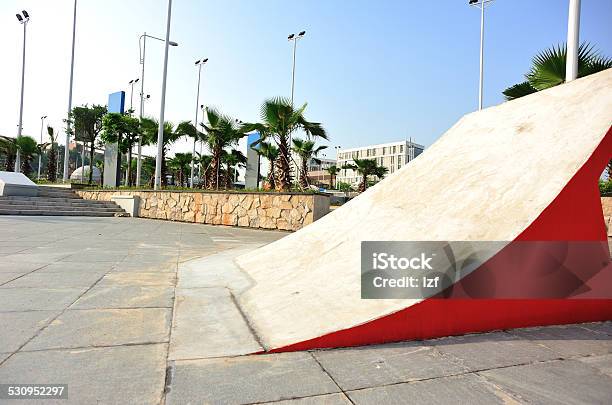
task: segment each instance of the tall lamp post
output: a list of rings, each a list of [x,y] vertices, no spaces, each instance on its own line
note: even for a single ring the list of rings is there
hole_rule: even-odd
[[[566,82],[568,82],[576,79],[578,74],[578,64],[579,42],[580,9],[581,0],[570,0],[569,3],[568,28],[567,39],[567,51],[566,74]]]
[[[288,41],[293,42],[293,54],[292,75],[291,98],[291,103],[293,106],[294,100],[294,90],[295,78],[296,56],[296,52],[297,44],[298,40],[304,37],[306,31],[302,31],[297,34],[290,34],[288,37]]]
[[[145,95],[144,91],[145,63],[146,41],[147,38],[158,40],[163,42],[163,39],[150,35],[145,32],[139,38],[139,60],[142,67],[141,75],[140,108],[139,117],[142,119],[144,115],[144,101],[150,97],[149,95]],[[138,141],[137,152],[138,152],[137,163],[136,186],[140,186],[141,171],[142,165],[142,137],[139,137]],[[178,43],[169,40],[169,46],[178,46]]]
[[[22,63],[21,88],[19,118],[17,132],[17,138],[21,137],[22,133],[23,104],[24,98],[25,67],[26,47],[26,28],[29,21],[30,17],[27,11],[22,10],[22,12],[16,14],[17,19],[23,26],[23,40]],[[20,171],[20,152],[18,148],[16,154],[16,159],[15,163],[14,172],[19,173]]]
[[[167,21],[166,28],[165,45],[163,69],[161,97],[159,121],[157,144],[157,149],[156,164],[154,190],[161,188],[161,178],[162,162],[161,162],[163,151],[164,116],[165,110],[165,99],[166,93],[167,71],[168,59],[169,41],[171,22],[172,0],[168,0]]]
[[[64,182],[68,181],[69,157],[69,140],[71,129],[71,123],[70,116],[72,108],[72,97],[73,87],[74,67],[75,46],[76,32],[77,1],[77,0],[74,0],[73,22],[72,39],[71,64],[70,73],[69,89],[68,108],[67,119],[66,138],[64,156],[63,179]]]
[[[484,30],[485,12],[485,8],[487,4],[494,0],[469,0],[469,5],[474,6],[480,9],[481,15],[481,21],[480,44],[480,55],[479,78],[479,96],[478,109],[482,111],[483,103],[483,82],[484,60]]]
[[[197,60],[195,63],[196,66],[198,66],[198,75],[196,103],[196,108],[194,124],[197,134],[197,127],[199,107],[200,82],[201,76],[201,69],[203,65],[207,63],[208,58]],[[196,146],[197,138],[194,138],[192,156],[191,166],[190,181],[190,187],[193,188],[194,186],[194,162],[193,158],[195,157],[196,150]]]
[[[40,144],[44,143],[43,142],[43,133],[44,121],[47,117],[46,115],[41,117],[41,121],[40,138]],[[41,172],[42,160],[42,156],[39,152],[38,167],[38,171],[37,176],[38,180],[40,180]]]
[[[139,80],[139,78],[137,78],[129,81],[130,89],[130,110],[133,111],[133,90],[134,86]]]

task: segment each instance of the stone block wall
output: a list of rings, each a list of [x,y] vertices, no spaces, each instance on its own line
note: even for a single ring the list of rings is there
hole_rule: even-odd
[[[75,190],[83,199],[110,201],[112,196],[136,196],[140,197],[139,210],[139,217],[198,223],[295,231],[313,222],[329,212],[329,196],[314,194],[280,193],[241,193],[173,191],[143,191],[117,190],[113,191]]]

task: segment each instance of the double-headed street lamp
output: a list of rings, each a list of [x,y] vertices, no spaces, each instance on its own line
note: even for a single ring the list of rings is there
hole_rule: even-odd
[[[144,101],[150,97],[149,94],[145,96],[144,89],[145,65],[146,39],[149,38],[164,42],[163,39],[150,35],[145,32],[139,38],[139,61],[142,66],[140,82],[141,82],[140,101],[140,108],[139,117],[143,119],[144,113]],[[141,171],[142,165],[142,138],[139,136],[137,150],[138,152],[137,163],[136,186],[140,186]],[[178,46],[178,43],[169,40],[169,46]]]
[[[139,78],[137,78],[129,81],[129,83],[128,83],[131,89],[130,94],[130,110],[132,113],[133,109],[133,88],[135,84],[139,81]]]
[[[27,11],[22,10],[22,12],[16,14],[17,19],[23,26],[23,41],[22,64],[21,87],[20,104],[19,117],[17,133],[17,138],[19,138],[22,134],[23,103],[24,99],[25,65],[26,47],[26,28],[29,21],[30,17]],[[16,155],[16,160],[14,170],[14,172],[20,172],[20,152],[21,151],[17,150]]]
[[[41,121],[40,138],[40,143],[42,146],[43,140],[43,133],[44,121],[47,117],[46,115],[41,117]],[[37,176],[38,180],[40,180],[41,172],[42,159],[42,155],[43,154],[39,153],[38,166],[38,171]]]
[[[479,105],[478,109],[482,111],[483,103],[483,78],[484,56],[484,24],[485,8],[487,4],[494,0],[469,0],[469,6],[475,6],[480,8],[481,14],[481,21],[480,44],[480,51],[479,84]]]
[[[199,107],[200,82],[201,76],[201,69],[203,65],[207,63],[208,58],[204,58],[195,62],[195,64],[198,68],[197,96],[196,97],[196,111],[195,116],[194,125],[196,129],[196,135],[197,133],[197,127]],[[193,148],[191,165],[190,182],[190,187],[193,188],[194,186],[194,160],[196,151],[196,147],[197,137],[195,139],[194,137]]]
[[[293,41],[293,60],[292,75],[291,98],[291,103],[293,106],[294,100],[294,90],[295,78],[296,56],[296,52],[297,44],[298,40],[304,37],[306,31],[302,31],[297,34],[290,34],[288,37],[288,41]]]

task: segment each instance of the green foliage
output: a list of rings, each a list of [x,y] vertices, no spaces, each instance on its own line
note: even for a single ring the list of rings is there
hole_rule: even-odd
[[[9,137],[5,136],[0,136],[0,153],[5,156],[5,164],[4,171],[14,171],[14,168],[17,150],[18,148],[16,138]]]
[[[612,179],[611,181],[610,179],[606,181],[602,180],[599,181],[599,186],[600,194],[603,196],[612,196]]]
[[[567,53],[566,44],[554,46],[539,53],[533,58],[531,68],[525,76],[527,81],[511,86],[502,92],[507,100],[511,100],[517,98],[558,85],[565,82]],[[601,55],[595,50],[593,46],[587,43],[582,43],[579,48],[578,57],[578,77],[582,77],[605,70],[612,67],[612,59]]]
[[[32,171],[31,162],[34,156],[40,154],[40,149],[35,139],[29,136],[21,136],[16,139],[17,147],[20,153],[21,165],[21,171],[24,175],[29,176]]]
[[[186,173],[190,170],[190,165],[193,159],[193,155],[190,153],[175,153],[175,156],[168,161],[168,166],[174,171],[176,175],[175,177],[178,183],[178,186],[182,186],[185,185]]]
[[[359,191],[362,192],[366,190],[368,186],[368,177],[373,176],[377,177],[381,179],[387,174],[388,170],[386,167],[380,166],[377,164],[376,160],[372,159],[354,159],[354,164],[348,164],[343,166],[343,169],[350,169],[355,170],[362,175],[362,180],[359,187]]]
[[[305,189],[309,186],[308,181],[308,166],[310,161],[314,156],[314,160],[318,163],[322,162],[316,158],[320,151],[326,149],[328,146],[323,146],[315,147],[315,142],[312,140],[304,140],[297,138],[293,138],[293,145],[292,150],[300,157],[301,163],[299,183],[301,187]]]
[[[336,187],[338,191],[347,192],[354,191],[352,186],[351,185],[351,184],[344,182],[338,182]]]

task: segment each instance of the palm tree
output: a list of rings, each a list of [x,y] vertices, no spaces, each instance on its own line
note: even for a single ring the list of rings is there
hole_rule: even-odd
[[[566,45],[564,44],[542,51],[533,58],[531,67],[529,72],[525,75],[526,81],[512,86],[502,92],[507,100],[514,99],[561,84],[565,81],[567,52]],[[612,67],[612,59],[601,55],[592,46],[587,43],[582,43],[579,48],[578,59],[578,77],[583,77]]]
[[[222,154],[222,162],[226,163],[225,184],[226,188],[230,188],[233,187],[235,172],[239,167],[244,167],[247,160],[244,154],[238,150],[232,149],[231,152],[223,151]]]
[[[321,150],[327,149],[327,146],[323,146],[315,147],[315,142],[311,140],[304,140],[297,138],[293,138],[293,146],[292,150],[300,157],[301,163],[299,182],[300,186],[305,189],[309,186],[308,181],[308,167],[311,160],[314,157],[315,162],[320,163],[321,161],[316,158]]]
[[[40,148],[35,139],[29,136],[21,136],[17,138],[17,146],[20,153],[21,159],[21,171],[24,175],[29,176],[32,171],[31,162],[34,156],[40,154]]]
[[[272,191],[275,189],[275,163],[278,158],[279,154],[279,149],[274,145],[270,143],[266,142],[261,142],[253,149],[261,156],[268,160],[269,164],[269,170],[267,178],[268,185]]]
[[[191,122],[181,122],[177,128],[177,131],[181,133],[183,137],[184,136],[192,139],[195,145],[196,142],[201,142],[205,140],[205,135],[197,129],[195,125],[191,124]],[[193,162],[194,172],[195,172],[196,156],[193,156]],[[191,170],[190,175],[191,177]]]
[[[245,136],[246,132],[237,126],[237,121],[228,116],[220,114],[215,108],[206,107],[206,113],[208,124],[201,124],[205,130],[204,141],[212,153],[212,157],[210,165],[211,169],[208,174],[207,184],[210,189],[219,189],[221,174],[222,154],[224,149],[230,147],[237,145],[239,139]]]
[[[387,174],[388,170],[387,167],[379,166],[374,159],[358,159],[354,159],[354,164],[348,164],[343,166],[344,169],[350,169],[355,170],[362,175],[362,180],[360,183],[358,190],[359,192],[363,192],[367,189],[368,183],[368,177],[373,176],[377,177],[381,179]]]
[[[47,179],[51,182],[55,182],[57,174],[56,172],[57,156],[57,149],[56,136],[54,130],[51,126],[47,126],[47,130],[49,137],[51,141],[48,149],[47,164]]]
[[[277,188],[286,191],[291,188],[290,149],[289,140],[292,133],[299,129],[303,130],[306,134],[308,139],[319,137],[324,139],[328,139],[326,132],[320,123],[310,122],[305,119],[304,114],[307,105],[306,103],[301,107],[295,110],[292,104],[287,98],[277,97],[264,102],[261,108],[261,123],[246,123],[241,127],[244,132],[258,131],[260,135],[260,141],[264,141],[270,138],[276,143],[279,149],[279,156],[276,162],[278,170],[278,181],[276,184]]]
[[[335,165],[331,165],[331,166],[326,169],[326,170],[330,175],[330,186],[332,189],[335,185],[335,181],[337,174],[342,170]]]
[[[169,147],[180,138],[185,135],[182,131],[184,128],[185,122],[181,122],[176,128],[171,122],[166,121],[164,125],[161,162],[161,179],[162,185],[166,185],[167,181],[167,172],[166,157]],[[159,124],[157,120],[152,118],[141,118],[141,124],[143,135],[143,145],[150,145],[157,144],[158,128]],[[188,121],[186,124],[191,125]]]
[[[168,161],[169,167],[175,171],[177,175],[178,179],[178,185],[182,187],[186,178],[186,174],[189,170],[190,165],[193,159],[192,153],[175,153],[175,156]]]
[[[18,148],[16,138],[5,136],[0,136],[0,152],[6,156],[5,161],[5,165],[4,170],[10,172],[14,171],[15,162],[17,150]]]
[[[95,142],[103,128],[102,121],[107,112],[106,106],[98,105],[93,104],[91,108],[86,105],[77,107],[74,107],[70,114],[70,118],[73,123],[73,128],[76,135],[75,140],[89,143],[89,156],[90,168],[88,178],[88,183],[91,185],[93,173],[92,167],[95,154]]]

